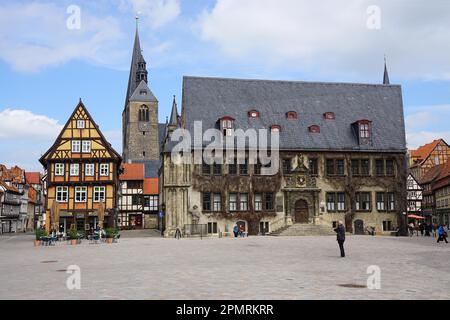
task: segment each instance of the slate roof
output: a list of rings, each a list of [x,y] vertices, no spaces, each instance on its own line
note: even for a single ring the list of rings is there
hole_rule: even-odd
[[[156,102],[158,101],[151,90],[148,86],[146,82],[142,80],[139,85],[134,91],[130,98],[129,97],[129,101],[150,102]],[[146,90],[147,94],[142,96],[141,92]]]
[[[185,76],[183,80],[183,116],[186,122],[186,127],[193,135],[193,121],[203,121],[203,130],[216,127],[217,120],[227,115],[235,119],[235,129],[268,128],[272,125],[281,125],[280,150],[318,150],[397,152],[406,152],[406,143],[401,86],[393,85],[306,82],[210,78]],[[372,143],[368,145],[360,145],[351,124],[362,119],[372,120]],[[260,119],[250,119],[247,112],[251,110],[259,110]],[[299,115],[297,120],[288,120],[285,115],[289,111],[295,111]],[[308,129],[311,125],[319,125],[322,131],[318,134],[311,134]],[[323,114],[327,112],[335,112],[336,120],[325,120]],[[169,144],[164,151],[168,151],[173,145]]]

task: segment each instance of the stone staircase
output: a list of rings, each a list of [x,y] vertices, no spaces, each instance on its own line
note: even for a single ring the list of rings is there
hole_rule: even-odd
[[[337,235],[331,227],[325,225],[303,224],[296,224],[284,227],[270,234],[273,236],[328,236]]]

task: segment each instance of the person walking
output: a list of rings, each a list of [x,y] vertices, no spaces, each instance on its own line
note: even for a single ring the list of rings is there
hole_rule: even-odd
[[[339,220],[337,228],[334,229],[334,230],[337,234],[337,241],[339,245],[341,256],[342,258],[345,257],[344,243],[345,241],[345,229],[341,220],[340,222]]]
[[[437,224],[435,223],[433,223],[432,227],[433,233],[433,237],[436,238],[437,232],[436,233],[437,229]]]
[[[238,236],[239,229],[236,223],[233,228],[234,237],[237,238]]]
[[[422,237],[423,235],[424,237],[424,223],[420,223],[419,225],[419,229]]]
[[[447,238],[447,234],[445,230],[444,225],[441,225],[438,230],[438,238],[437,243],[440,243],[440,241],[445,241],[445,243],[448,243]]]
[[[410,238],[411,237],[412,237],[414,233],[414,224],[411,222],[409,225]]]

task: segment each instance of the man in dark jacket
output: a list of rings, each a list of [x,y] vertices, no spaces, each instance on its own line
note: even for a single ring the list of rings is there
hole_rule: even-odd
[[[334,230],[337,234],[337,239],[340,249],[341,253],[341,257],[345,257],[344,245],[345,239],[345,229],[342,221],[339,221],[338,224],[337,228],[334,229]]]

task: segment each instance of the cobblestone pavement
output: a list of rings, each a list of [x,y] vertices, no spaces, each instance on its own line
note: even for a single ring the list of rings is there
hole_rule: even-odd
[[[348,236],[346,244],[347,256],[344,260],[338,256],[338,246],[334,237],[253,237],[242,239],[194,239],[126,238],[114,245],[84,243],[75,247],[62,243],[52,247],[34,247],[32,235],[2,235],[0,239],[0,299],[238,299],[450,299],[450,244],[436,244],[433,238],[418,237],[408,238],[357,236]],[[381,290],[370,290],[364,287],[367,281],[367,267],[374,264],[381,268]],[[69,276],[65,271],[70,264],[81,267],[81,290],[67,290],[66,281]],[[339,285],[360,285],[364,288],[348,288]]]

